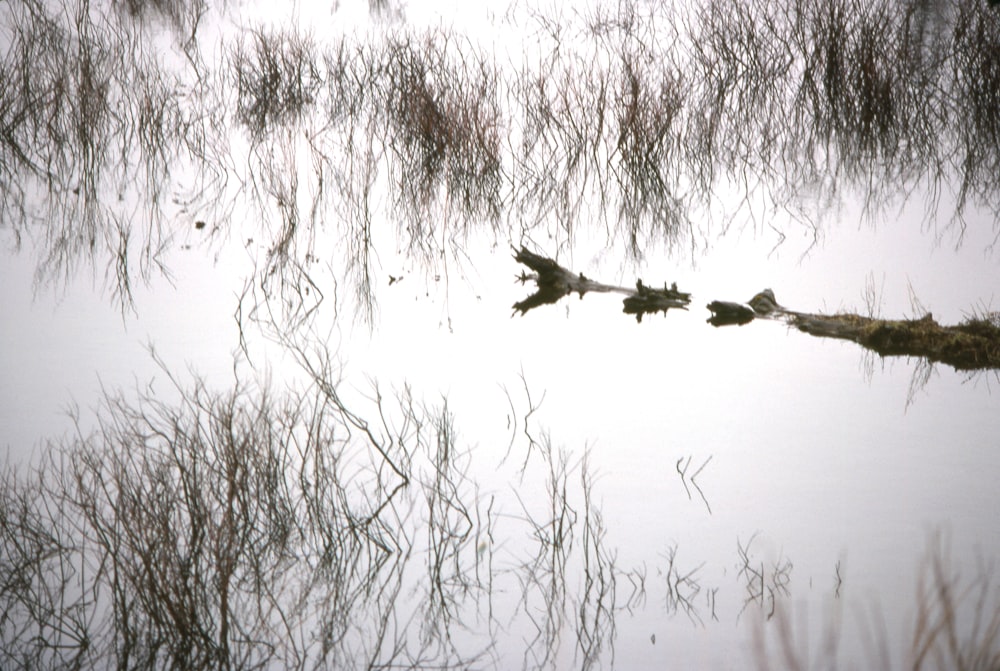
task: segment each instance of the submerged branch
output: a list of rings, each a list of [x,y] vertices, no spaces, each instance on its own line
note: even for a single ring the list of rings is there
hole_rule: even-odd
[[[575,273],[562,267],[552,260],[534,253],[522,246],[513,258],[535,272],[524,272],[517,278],[523,283],[532,280],[536,283],[537,291],[527,298],[513,305],[513,309],[523,314],[538,306],[553,303],[572,293],[578,293],[581,298],[588,292],[608,293],[613,292],[625,294],[623,313],[635,315],[640,322],[644,314],[661,311],[665,313],[671,308],[687,309],[691,294],[678,291],[676,282],[669,288],[657,289],[646,286],[640,279],[633,288],[605,284],[588,279],[581,273]]]

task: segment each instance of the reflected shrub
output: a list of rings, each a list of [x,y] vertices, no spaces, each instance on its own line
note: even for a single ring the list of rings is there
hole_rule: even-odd
[[[390,38],[385,45],[385,80],[382,85],[388,135],[386,139],[394,164],[393,174],[403,209],[424,212],[427,204],[436,199],[440,189],[444,201],[456,203],[466,213],[493,221],[498,217],[501,181],[500,164],[500,116],[498,78],[491,60],[481,53],[468,53],[448,35],[439,32],[426,35],[420,40],[398,35]],[[421,238],[434,233],[410,230],[411,237]],[[421,227],[421,217],[413,216],[409,225]]]
[[[0,207],[18,239],[37,229],[43,242],[39,279],[68,278],[82,260],[106,264],[106,274],[123,308],[131,306],[131,283],[160,266],[171,232],[166,221],[214,221],[209,233],[228,232],[231,216],[260,225],[239,238],[260,240],[270,258],[257,266],[298,286],[320,222],[337,220],[362,319],[373,321],[374,221],[394,218],[399,248],[435,269],[472,228],[486,228],[522,238],[543,230],[568,243],[580,221],[602,226],[636,258],[650,245],[665,244],[670,251],[697,235],[691,215],[724,209],[725,227],[742,211],[756,219],[759,207],[784,209],[815,228],[815,213],[802,208],[806,196],[823,203],[858,194],[874,218],[886,204],[923,193],[928,220],[935,219],[941,195],[958,196],[953,217],[960,225],[966,204],[994,210],[999,154],[1000,18],[982,2],[965,0],[955,3],[774,0],[670,7],[629,2],[594,8],[576,17],[524,12],[538,49],[509,67],[494,53],[447,29],[387,32],[371,40],[340,36],[322,44],[296,29],[253,28],[224,39],[219,67],[205,65],[192,38],[182,44],[187,63],[174,70],[137,36],[131,15],[184,15],[192,36],[205,6],[200,2],[117,3],[118,13],[67,0],[60,12],[34,0],[5,7],[3,17],[12,38],[0,61],[5,86],[0,95]],[[230,141],[232,124],[243,127],[252,140],[250,150]],[[194,175],[180,184],[176,175],[190,168]],[[735,191],[736,201],[721,203],[726,191]]]
[[[621,229],[627,239],[627,247],[636,258],[659,236],[673,244],[684,234],[687,221],[686,205],[677,195],[677,186],[682,168],[679,143],[683,109],[686,103],[687,91],[679,73],[673,66],[642,54],[622,53],[620,63],[621,70],[612,78],[619,83],[613,104],[618,136],[612,153],[618,167],[614,173],[621,192]]]
[[[736,571],[718,573],[676,546],[636,548],[639,568],[624,570],[603,515],[590,456],[558,448],[528,420],[539,407],[533,402],[512,430],[511,453],[475,472],[472,448],[462,446],[449,405],[423,406],[407,387],[385,398],[376,385],[364,415],[344,405],[326,359],[301,349],[293,351],[312,383],[306,390],[275,393],[270,386],[238,382],[230,390],[214,391],[198,380],[182,385],[164,368],[166,388],[150,385],[131,394],[106,392],[90,433],[77,415],[77,434],[51,444],[33,469],[7,467],[0,475],[0,661],[4,669],[87,668],[369,668],[536,667],[597,666],[614,660],[619,615],[678,618],[686,627],[705,627],[723,619],[760,616],[791,668],[805,668],[787,624],[797,591],[789,558],[766,560],[737,538]],[[945,668],[993,668],[998,656],[1000,612],[990,570],[981,568],[965,583],[939,549],[919,586],[912,654],[915,669],[940,661]],[[736,614],[716,610],[717,594],[734,593]],[[843,580],[837,564],[834,598],[840,599]],[[647,581],[647,559],[657,578]]]
[[[699,7],[686,23],[690,41],[688,58],[694,89],[688,111],[689,124],[683,143],[687,151],[688,167],[700,195],[709,195],[715,186],[718,171],[747,179],[747,174],[781,180],[780,168],[786,149],[782,143],[788,132],[786,97],[792,76],[795,55],[790,52],[787,15],[789,8],[784,2],[744,3],[727,3],[714,0]],[[753,184],[744,184],[745,190],[752,190]]]
[[[511,144],[513,148],[509,180],[511,191],[510,200],[526,233],[552,217],[568,238],[583,217],[582,210],[592,196],[598,205],[592,215],[603,220],[611,179],[607,160],[606,137],[611,121],[608,73],[582,55],[554,53],[545,56],[537,68],[526,67],[512,80],[510,94],[513,103]]]
[[[192,46],[196,38],[197,28],[203,16],[208,10],[206,0],[112,0],[112,5],[132,17],[144,20],[159,18],[164,20],[179,33],[181,38],[185,39],[185,47]]]
[[[296,32],[257,28],[250,31],[230,50],[229,59],[237,97],[237,118],[250,132],[256,142],[277,126],[298,121],[315,101],[321,82],[314,46],[311,39]]]
[[[135,38],[111,18],[85,3],[54,10],[39,2],[19,3],[5,11],[13,37],[3,60],[4,84],[0,106],[4,130],[0,144],[0,175],[7,175],[0,197],[0,205],[19,240],[23,233],[38,244],[40,261],[36,280],[41,285],[70,278],[82,261],[107,261],[107,274],[115,296],[124,310],[131,305],[131,280],[159,268],[158,256],[167,235],[161,230],[158,203],[178,133],[174,85],[157,62],[145,57]],[[146,193],[153,204],[151,216],[133,232],[134,210],[121,204],[130,185]]]
[[[339,655],[368,636],[391,601],[377,595],[399,577],[390,564],[405,553],[405,536],[388,533],[397,487],[375,462],[368,471],[335,403],[321,397],[274,399],[265,391],[239,387],[229,393],[212,393],[200,382],[179,391],[181,402],[172,406],[150,392],[133,405],[120,396],[106,396],[97,433],[52,445],[35,479],[6,472],[0,519],[3,617],[0,627],[0,655],[4,668],[54,668],[113,665],[125,668],[259,668],[276,664],[288,669]],[[314,633],[319,622],[338,630],[336,651]]]
[[[962,0],[956,4],[951,55],[954,109],[955,117],[954,129],[959,147],[955,161],[958,165],[961,182],[959,206],[963,206],[968,199],[997,211],[995,198],[996,176],[1000,170],[1000,69],[1000,14],[991,6],[970,0]]]
[[[315,384],[307,391],[273,395],[269,387],[242,383],[227,391],[214,391],[198,380],[183,386],[164,367],[168,387],[137,389],[136,400],[108,391],[98,411],[96,429],[49,445],[36,471],[5,469],[0,496],[0,662],[4,668],[369,668],[373,666],[467,666],[487,657],[508,620],[493,611],[492,582],[506,580],[503,591],[528,583],[519,574],[493,569],[494,498],[484,502],[468,472],[472,455],[458,444],[454,419],[447,407],[420,406],[406,388],[388,402],[375,388],[370,420],[343,406],[324,360],[303,359]],[[590,511],[585,532],[587,554],[605,563],[599,512]],[[560,571],[565,571],[572,544],[566,544]],[[600,599],[590,607],[606,610],[612,606]],[[610,577],[600,568],[601,591]],[[600,648],[606,632],[589,644]]]
[[[50,15],[42,4],[26,3],[18,9],[10,9],[14,38],[4,60],[5,80],[2,108],[6,115],[4,132],[5,164],[10,160],[13,173],[25,171],[46,183],[50,192],[75,196],[83,215],[79,221],[70,221],[62,233],[85,241],[85,247],[94,245],[97,234],[98,188],[113,151],[121,137],[112,109],[119,89],[115,74],[124,48],[119,36],[107,30],[103,24],[94,24],[86,9],[78,9],[65,22],[57,15]]]
[[[138,389],[134,400],[121,393],[105,393],[93,432],[85,433],[77,416],[77,435],[50,444],[34,470],[7,468],[0,476],[0,663],[6,669],[83,668],[327,668],[508,666],[502,659],[567,659],[579,649],[592,664],[613,655],[616,571],[587,465],[570,464],[568,452],[555,450],[546,438],[529,446],[528,458],[542,454],[542,480],[552,498],[518,500],[522,514],[504,515],[498,495],[483,497],[470,469],[472,453],[460,445],[449,406],[422,406],[406,388],[385,401],[376,387],[367,419],[344,406],[329,378],[316,378],[310,390],[273,395],[269,387],[240,383],[228,391],[212,391],[200,380],[181,386],[164,367],[168,387]],[[513,533],[538,538],[494,556],[503,540],[493,529],[500,515]],[[521,469],[522,483],[534,482],[535,474]],[[534,642],[525,643],[520,634],[534,630]]]
[[[926,143],[912,141],[920,131],[919,114],[923,110],[917,105],[918,116],[907,120],[902,117],[922,95],[931,93],[919,84],[926,83],[922,70],[921,46],[910,39],[906,22],[900,20],[900,10],[893,2],[859,3],[852,0],[828,0],[820,3],[804,3],[801,7],[802,14],[796,17],[804,66],[797,104],[804,119],[803,132],[812,134],[828,155],[842,162],[851,175],[860,176],[881,170],[880,160],[892,166],[900,150],[907,153],[906,160],[919,161],[928,157],[912,155],[909,151]],[[911,96],[910,87],[918,86]]]

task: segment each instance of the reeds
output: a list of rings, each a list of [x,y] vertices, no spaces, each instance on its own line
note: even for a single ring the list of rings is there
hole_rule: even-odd
[[[930,543],[917,594],[918,611],[915,620],[910,663],[915,670],[927,668],[985,671],[1000,667],[1000,617],[995,580],[995,566],[992,561],[984,563],[980,560],[977,572],[972,578],[962,578],[957,572],[943,538],[937,535]]]

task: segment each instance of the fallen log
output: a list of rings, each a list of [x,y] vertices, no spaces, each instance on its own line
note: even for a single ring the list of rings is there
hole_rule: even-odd
[[[1000,369],[1000,314],[996,312],[970,318],[955,326],[944,326],[936,322],[929,313],[921,318],[908,320],[886,320],[849,313],[826,315],[793,311],[778,304],[772,291],[767,288],[745,304],[715,301],[707,305],[712,314],[708,322],[716,326],[747,323],[755,319],[781,320],[801,331],[817,337],[833,338],[852,341],[882,356],[915,356],[951,366],[957,370]]]
[[[920,319],[902,320],[883,320],[848,314],[830,316],[816,315],[800,315],[793,319],[793,325],[800,330],[818,337],[831,337],[851,340],[883,356],[920,356],[932,362],[944,363],[958,370],[1000,369],[1000,314],[994,313],[985,317],[971,318],[957,325],[949,326],[938,324],[929,313]]]
[[[523,271],[517,279],[522,283],[534,280],[537,291],[525,299],[514,304],[513,309],[523,315],[530,310],[545,304],[551,304],[572,293],[578,293],[581,299],[588,292],[608,293],[612,292],[625,294],[623,312],[636,315],[637,321],[641,321],[643,315],[661,311],[665,313],[672,308],[686,310],[690,300],[690,294],[678,290],[676,283],[659,289],[650,288],[639,279],[634,288],[604,284],[589,279],[581,273],[574,273],[550,259],[531,252],[522,246],[514,255],[514,259],[534,272],[528,273]]]
[[[789,309],[778,303],[772,290],[764,289],[745,303],[712,300],[707,306],[712,315],[707,321],[715,326],[743,325],[757,319],[778,320],[812,336],[852,341],[882,356],[914,356],[949,365],[958,370],[1000,369],[1000,313],[994,312],[971,318],[955,326],[941,326],[928,314],[917,320],[887,320],[847,313],[829,315],[806,313]],[[651,287],[638,280],[634,288],[600,283],[562,267],[553,260],[534,253],[522,246],[513,257],[533,272],[522,272],[518,279],[523,283],[534,280],[536,293],[513,305],[514,311],[522,315],[539,306],[554,303],[573,292],[582,297],[589,292],[614,292],[624,294],[623,313],[635,315],[639,323],[646,314],[678,309],[687,310],[692,294],[679,291],[675,282],[661,289]]]

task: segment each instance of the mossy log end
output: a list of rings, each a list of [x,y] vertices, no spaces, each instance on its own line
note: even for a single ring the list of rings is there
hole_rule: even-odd
[[[691,294],[679,291],[675,283],[668,288],[665,283],[663,289],[653,289],[638,281],[635,289],[605,284],[590,280],[581,273],[574,273],[552,260],[534,253],[522,246],[514,255],[515,260],[530,269],[532,273],[522,272],[517,279],[523,283],[533,279],[537,288],[536,292],[525,299],[514,304],[513,309],[523,315],[537,306],[554,303],[572,293],[578,293],[581,298],[588,292],[613,292],[626,294],[623,311],[628,314],[635,314],[639,322],[644,314],[661,311],[665,312],[671,308],[687,309]]]
[[[973,318],[954,326],[941,326],[929,313],[920,319],[906,320],[883,320],[848,314],[830,316],[798,314],[790,322],[800,330],[815,336],[848,339],[883,356],[919,356],[933,362],[943,363],[959,370],[1000,369],[1000,316],[995,313],[984,318]]]
[[[956,326],[941,326],[928,314],[917,320],[886,320],[845,313],[833,315],[812,314],[793,311],[778,304],[771,290],[767,289],[755,295],[747,304],[714,301],[707,306],[713,315],[708,321],[716,326],[747,323],[757,318],[783,321],[812,336],[849,340],[877,353],[881,356],[916,356],[951,366],[958,370],[1000,369],[1000,313],[991,313],[982,317],[971,318]]]

